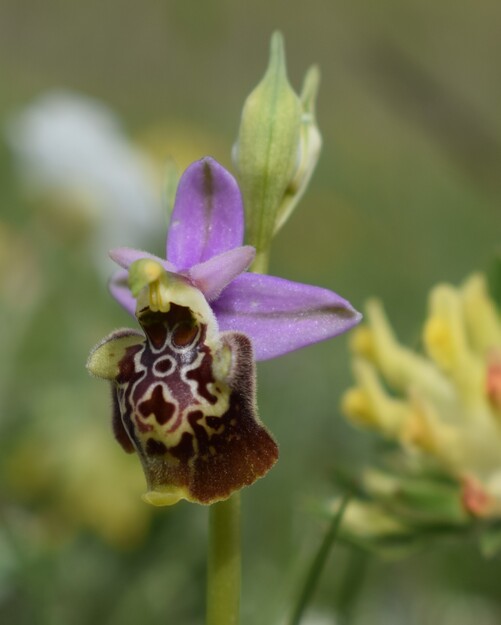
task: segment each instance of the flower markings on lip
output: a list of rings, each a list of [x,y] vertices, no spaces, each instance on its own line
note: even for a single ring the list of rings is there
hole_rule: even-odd
[[[264,476],[279,458],[277,445],[258,417],[255,398],[255,367],[250,338],[239,332],[219,332],[215,318],[204,296],[184,278],[167,272],[156,260],[141,259],[130,265],[131,285],[137,298],[136,316],[145,335],[133,330],[119,330],[106,337],[91,353],[88,364],[91,373],[112,382],[114,435],[125,451],[139,453],[149,488],[143,499],[154,505],[172,505],[181,499],[204,504],[211,504],[227,498],[234,492]]]
[[[270,359],[311,344],[337,336],[355,326],[361,319],[361,315],[344,299],[332,291],[267,275],[244,273],[254,258],[254,248],[242,245],[244,233],[244,214],[240,191],[234,177],[209,156],[192,164],[181,177],[168,232],[166,259],[161,259],[148,253],[128,248],[117,248],[109,254],[122,268],[110,282],[111,293],[128,312],[135,314],[136,302],[127,284],[128,269],[133,262],[142,258],[156,259],[167,271],[181,275],[202,292],[215,314],[220,330],[242,331],[251,339],[256,361]]]
[[[244,230],[243,206],[236,180],[210,157],[190,165],[180,180],[168,235],[166,260],[138,250],[121,248],[111,251],[111,256],[122,268],[110,283],[111,292],[123,307],[136,316],[145,335],[134,330],[119,330],[106,337],[91,353],[87,366],[91,373],[112,382],[114,435],[127,452],[137,451],[143,465],[149,489],[144,498],[153,505],[170,505],[182,499],[211,505],[265,475],[278,458],[278,446],[259,419],[255,404],[255,361],[276,357],[304,346],[339,334],[359,322],[360,316],[345,299],[328,290],[263,275],[244,273],[254,259],[254,248],[242,245]]]

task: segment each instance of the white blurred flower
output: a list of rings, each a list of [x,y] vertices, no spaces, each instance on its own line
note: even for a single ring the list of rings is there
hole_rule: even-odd
[[[156,163],[128,140],[113,112],[97,100],[67,91],[52,91],[42,95],[23,110],[15,114],[8,120],[5,131],[8,145],[12,149],[17,167],[29,190],[36,194],[53,193],[73,198],[75,209],[83,210],[95,225],[92,254],[100,268],[108,272],[110,265],[104,264],[109,249],[122,245],[146,246],[148,240],[162,222],[160,192]]]

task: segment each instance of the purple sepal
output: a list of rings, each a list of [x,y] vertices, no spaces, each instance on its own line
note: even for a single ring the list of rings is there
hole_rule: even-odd
[[[213,159],[207,157],[194,163],[188,168],[180,179],[167,238],[167,259],[181,270],[185,270],[212,257],[242,245],[244,230],[244,221],[242,199],[237,183],[233,176]]]
[[[129,289],[128,284],[128,271],[124,269],[116,272],[112,277],[108,285],[111,294],[125,310],[134,316],[136,307],[136,301]]]
[[[224,290],[219,298],[212,305],[221,330],[233,330],[245,333],[252,341],[256,360],[267,360],[311,344],[333,337],[350,329],[360,321],[362,315],[352,308],[350,303],[335,293],[326,289],[294,282],[271,276],[247,273],[239,276]]]

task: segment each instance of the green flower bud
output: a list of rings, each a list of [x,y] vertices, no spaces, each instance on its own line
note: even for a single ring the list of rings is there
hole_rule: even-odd
[[[320,80],[320,72],[317,66],[311,66],[305,77],[300,98],[302,107],[299,141],[298,157],[299,161],[294,175],[288,186],[277,211],[275,226],[275,234],[281,228],[291,214],[304,193],[318,161],[322,143],[322,138],[316,123],[315,110],[316,99]]]
[[[255,268],[264,269],[273,236],[289,216],[305,189],[317,161],[321,142],[314,115],[314,104],[319,82],[319,74],[316,68],[309,69],[300,98],[290,86],[287,76],[283,36],[277,32],[272,35],[269,65],[263,79],[248,97],[244,105],[238,139],[235,148],[234,157],[246,213],[247,242],[257,248]]]

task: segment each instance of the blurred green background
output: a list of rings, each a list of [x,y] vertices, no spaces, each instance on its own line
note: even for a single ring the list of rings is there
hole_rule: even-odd
[[[86,0],[3,0],[0,6],[0,307],[2,357],[0,368],[0,623],[63,625],[144,623],[195,624],[203,621],[207,509],[184,503],[169,509],[151,510],[140,500],[143,484],[138,466],[111,441],[107,385],[88,377],[84,366],[89,348],[114,328],[132,323],[107,294],[95,233],[102,222],[64,195],[32,194],[16,168],[5,130],[14,114],[51,89],[65,89],[94,98],[112,109],[123,123],[125,136],[160,163],[172,155],[185,165],[209,152],[229,168],[243,100],[265,71],[270,33],[278,27],[285,34],[290,80],[297,89],[309,64],[318,63],[323,74],[317,114],[325,145],[319,165],[301,205],[276,240],[270,272],[287,278],[325,286],[341,293],[360,309],[371,294],[381,297],[401,339],[417,345],[428,291],[437,281],[459,282],[471,271],[485,268],[500,242],[501,86],[501,4],[495,0],[381,0],[377,2],[340,0],[276,1]],[[281,460],[268,477],[245,491],[243,625],[281,623],[325,525],[316,512],[319,501],[335,495],[334,472],[362,468],[375,455],[377,440],[346,425],[339,412],[339,398],[351,378],[346,336],[258,366],[260,414],[281,445]],[[483,560],[474,544],[444,541],[423,552],[390,562],[342,545],[332,555],[311,611],[310,623],[490,625],[501,622],[500,559]],[[147,249],[162,254],[165,220],[153,226]]]

